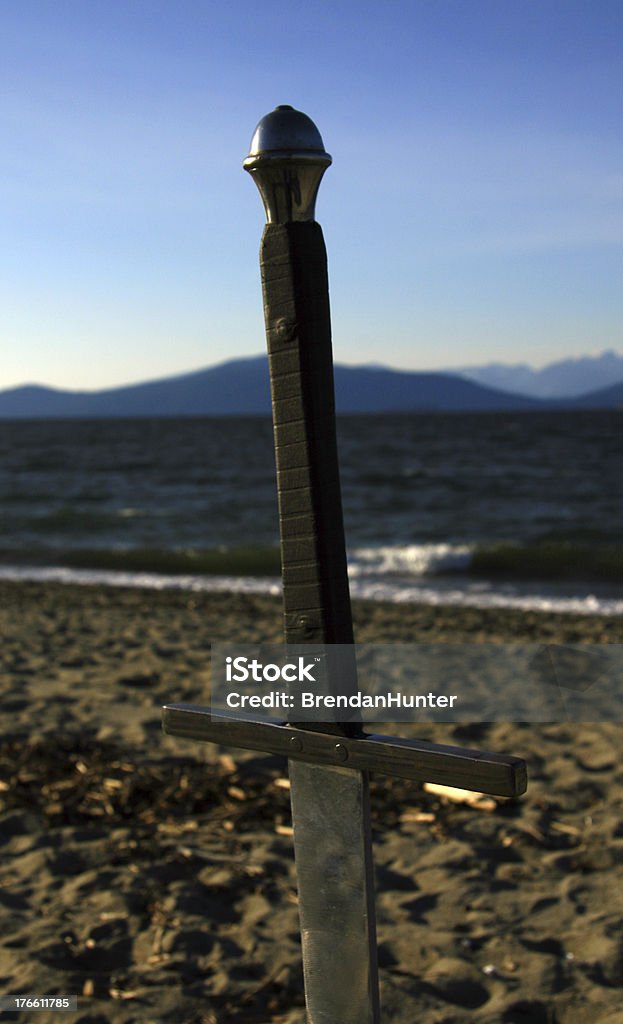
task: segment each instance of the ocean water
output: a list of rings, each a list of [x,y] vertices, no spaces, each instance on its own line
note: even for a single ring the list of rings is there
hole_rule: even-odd
[[[382,600],[507,606],[608,613],[623,613],[623,412],[387,415],[343,417],[338,424],[346,534],[353,595]],[[279,591],[278,527],[271,422],[264,418],[186,419],[0,422],[0,576],[118,584],[268,591]]]

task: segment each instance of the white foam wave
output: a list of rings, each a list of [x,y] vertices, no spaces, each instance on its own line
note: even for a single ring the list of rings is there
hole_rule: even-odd
[[[474,547],[466,545],[453,545],[444,543],[393,546],[383,546],[356,549],[349,553],[349,574],[352,580],[361,577],[431,576],[444,572],[464,572],[469,568]]]
[[[488,585],[440,586],[431,585],[429,579],[424,586],[412,581],[392,581],[357,577],[357,573],[351,581],[352,598],[383,602],[483,608],[510,608],[546,612],[601,615],[623,615],[623,599],[592,594],[580,595],[538,592],[527,589],[522,593]],[[143,588],[162,590],[169,589],[203,592],[254,593],[277,595],[281,594],[281,582],[274,578],[220,576],[166,575],[52,567],[1,566],[0,579],[19,581],[49,582],[69,584]]]
[[[42,582],[81,585],[92,585],[151,589],[162,590],[170,589],[195,591],[245,593],[263,593],[277,595],[281,593],[281,582],[274,578],[219,576],[169,575],[147,572],[130,572],[110,570],[77,569],[58,567],[0,566],[0,579],[17,581]]]
[[[577,596],[532,593],[528,591],[521,593],[511,593],[501,590],[481,590],[477,588],[451,589],[386,582],[378,583],[367,581],[356,582],[350,587],[353,598],[383,602],[483,608],[508,608],[546,612],[600,615],[623,615],[623,599],[599,596],[592,594]]]

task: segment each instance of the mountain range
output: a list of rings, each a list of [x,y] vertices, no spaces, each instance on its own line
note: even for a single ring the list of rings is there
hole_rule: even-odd
[[[99,391],[66,391],[35,385],[27,385],[0,392],[0,418],[141,417],[247,415],[270,413],[270,392],[266,355],[234,360],[184,375]],[[545,399],[498,388],[462,376],[457,372],[409,372],[378,366],[349,366],[338,364],[334,367],[337,412],[342,413],[368,413],[414,411],[508,411],[591,408],[600,409],[623,408],[623,359],[617,357],[622,369],[617,383],[584,394]],[[603,353],[607,363],[614,353]]]
[[[451,371],[489,387],[542,399],[578,397],[591,391],[609,387],[623,380],[623,357],[612,350],[607,350],[596,356],[584,356],[553,362],[540,369],[535,369],[525,363],[513,364],[491,363],[481,366],[469,366]]]

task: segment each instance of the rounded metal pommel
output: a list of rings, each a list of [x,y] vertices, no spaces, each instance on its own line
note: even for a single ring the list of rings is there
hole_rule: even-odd
[[[308,116],[288,105],[281,105],[260,120],[252,138],[249,154],[242,165],[253,177],[260,192],[268,223],[285,223],[291,221],[313,221],[315,216],[315,202],[322,174],[331,163],[331,156],[326,152],[318,129]]]

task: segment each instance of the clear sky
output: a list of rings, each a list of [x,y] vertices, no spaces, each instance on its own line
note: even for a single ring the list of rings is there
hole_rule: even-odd
[[[21,0],[3,3],[0,24],[0,210],[2,229],[0,280],[0,388],[31,381],[70,388],[97,388],[183,372],[264,350],[258,252],[264,214],[256,187],[241,168],[257,120],[280,103],[289,103],[312,116],[334,161],[321,185],[317,208],[329,253],[335,359],[427,370],[489,361],[545,363],[553,359],[612,348],[623,352],[623,1],[614,0],[292,0]]]

